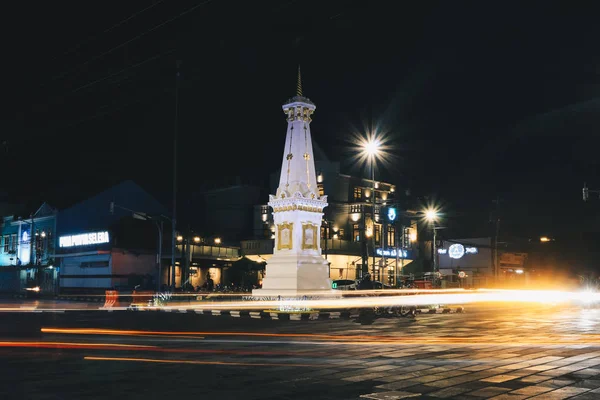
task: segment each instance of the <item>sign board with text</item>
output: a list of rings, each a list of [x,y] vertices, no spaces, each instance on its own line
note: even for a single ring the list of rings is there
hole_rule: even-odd
[[[64,248],[95,245],[109,243],[109,235],[108,231],[102,231],[100,232],[96,232],[73,235],[68,235],[59,237],[59,247]]]

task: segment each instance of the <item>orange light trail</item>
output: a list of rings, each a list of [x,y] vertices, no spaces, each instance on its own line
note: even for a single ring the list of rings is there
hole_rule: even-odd
[[[61,342],[32,342],[22,341],[24,342],[16,341],[4,341],[0,343],[0,347],[8,347],[12,348],[16,347],[29,348],[58,348],[71,349],[84,348],[88,349],[95,348],[107,350],[112,349],[116,349],[145,350],[155,348],[157,346],[143,345],[113,344],[111,343],[83,343]]]
[[[108,361],[121,361],[142,362],[155,363],[178,364],[210,365],[233,366],[253,366],[276,367],[321,367],[332,366],[325,364],[320,365],[318,364],[297,364],[275,363],[260,363],[238,362],[210,361],[182,360],[168,360],[160,359],[138,358],[116,357],[101,357],[85,356],[83,360]]]
[[[527,337],[520,339],[514,336],[506,337],[498,337],[494,335],[471,337],[430,337],[365,335],[341,335],[286,333],[233,332],[180,332],[158,331],[124,330],[63,328],[42,328],[42,332],[47,333],[69,334],[142,336],[155,335],[170,336],[174,335],[183,336],[192,335],[215,336],[260,337],[277,338],[300,338],[312,340],[320,340],[338,344],[371,344],[375,345],[390,344],[403,345],[426,344],[479,345],[504,343],[517,345],[526,344],[542,344],[549,345],[569,343],[573,344],[592,343],[600,343],[600,335],[585,335],[563,336],[556,341],[549,337]]]

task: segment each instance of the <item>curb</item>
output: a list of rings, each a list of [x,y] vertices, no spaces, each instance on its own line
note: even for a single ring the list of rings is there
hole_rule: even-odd
[[[350,312],[352,311],[327,312],[323,311],[299,313],[273,312],[265,311],[233,310],[188,309],[184,308],[172,308],[142,309],[135,307],[128,307],[127,311],[135,311],[142,312],[146,311],[155,312],[180,313],[189,313],[214,316],[222,316],[236,318],[246,318],[291,321],[325,320],[358,318],[358,311]],[[454,308],[420,309],[416,310],[417,314],[457,314],[464,313],[464,307],[456,307]]]
[[[215,316],[222,316],[234,318],[251,319],[275,320],[290,321],[324,320],[337,319],[348,319],[359,314],[353,315],[348,311],[334,312],[316,312],[294,313],[263,311],[237,310],[222,310],[173,308],[145,309],[134,308],[128,308],[129,311],[135,311],[142,312],[146,311],[155,312],[180,313],[186,313]]]
[[[418,309],[415,311],[419,314],[451,314],[456,313],[456,314],[465,312],[464,307],[460,306],[459,307],[451,308],[447,307],[443,308],[432,308]]]

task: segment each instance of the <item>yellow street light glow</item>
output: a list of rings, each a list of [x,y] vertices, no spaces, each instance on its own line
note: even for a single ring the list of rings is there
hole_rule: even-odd
[[[438,216],[438,212],[434,209],[427,209],[425,212],[425,216],[428,221],[431,222],[436,220]]]
[[[547,242],[551,241],[551,239],[545,236],[541,236],[543,237],[540,237],[540,242]]]
[[[200,242],[201,238],[197,236],[196,237],[195,236],[193,240],[195,240],[193,241],[197,243]]]
[[[215,238],[214,241],[215,244],[221,244],[221,239],[219,238]]]
[[[363,148],[366,153],[370,156],[372,156],[377,155],[379,151],[380,145],[379,141],[375,138],[370,138],[363,144]]]
[[[183,240],[183,236],[179,235],[178,237],[177,235],[177,241],[182,241]]]

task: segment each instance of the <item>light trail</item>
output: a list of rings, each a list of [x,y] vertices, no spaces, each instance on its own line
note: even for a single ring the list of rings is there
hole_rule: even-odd
[[[37,341],[33,342],[23,341],[4,341],[0,343],[0,348],[15,348],[19,347],[22,348],[60,348],[67,349],[88,348],[86,349],[94,348],[108,350],[116,349],[143,350],[155,348],[157,346],[143,345],[120,344],[110,343],[85,343],[63,342],[44,342]]]
[[[565,344],[600,343],[600,334],[593,334],[562,336],[559,340],[554,340],[550,337],[529,337],[521,338],[516,335],[500,337],[496,335],[477,336],[473,337],[465,336],[458,337],[440,336],[435,337],[374,335],[342,335],[299,333],[273,333],[251,332],[200,332],[121,330],[85,328],[41,328],[43,333],[87,335],[147,336],[152,335],[160,335],[170,337],[174,335],[180,336],[193,335],[235,337],[278,338],[295,338],[306,339],[306,341],[289,342],[285,341],[265,341],[260,343],[320,344],[337,344],[406,345],[429,344],[459,345],[486,344],[513,344],[517,345],[528,344],[552,345]],[[258,341],[248,340],[207,340],[203,342],[221,342],[258,343]]]
[[[156,363],[179,364],[209,365],[230,366],[252,366],[275,367],[331,367],[331,364],[299,364],[277,363],[261,363],[239,362],[211,361],[183,360],[169,360],[161,359],[139,358],[115,357],[101,357],[85,356],[83,360],[96,361],[122,361],[139,362]]]
[[[404,289],[397,290],[351,291],[340,293],[351,297],[324,297],[321,293],[321,298],[311,299],[309,293],[305,299],[257,300],[222,301],[200,301],[193,303],[173,304],[162,306],[137,306],[139,310],[178,310],[184,307],[187,311],[198,310],[233,310],[237,311],[280,310],[307,312],[318,310],[341,310],[376,307],[398,307],[402,306],[411,307],[435,305],[460,305],[480,303],[506,303],[555,304],[569,304],[588,305],[600,303],[600,293],[588,291],[528,290],[480,289],[471,291],[461,290],[431,290],[425,291],[417,289],[408,292]],[[38,312],[43,311],[60,312],[67,311],[114,310],[127,310],[129,307],[67,308],[45,308],[41,307],[25,308],[13,308],[0,308],[0,312],[5,311],[27,311]]]

